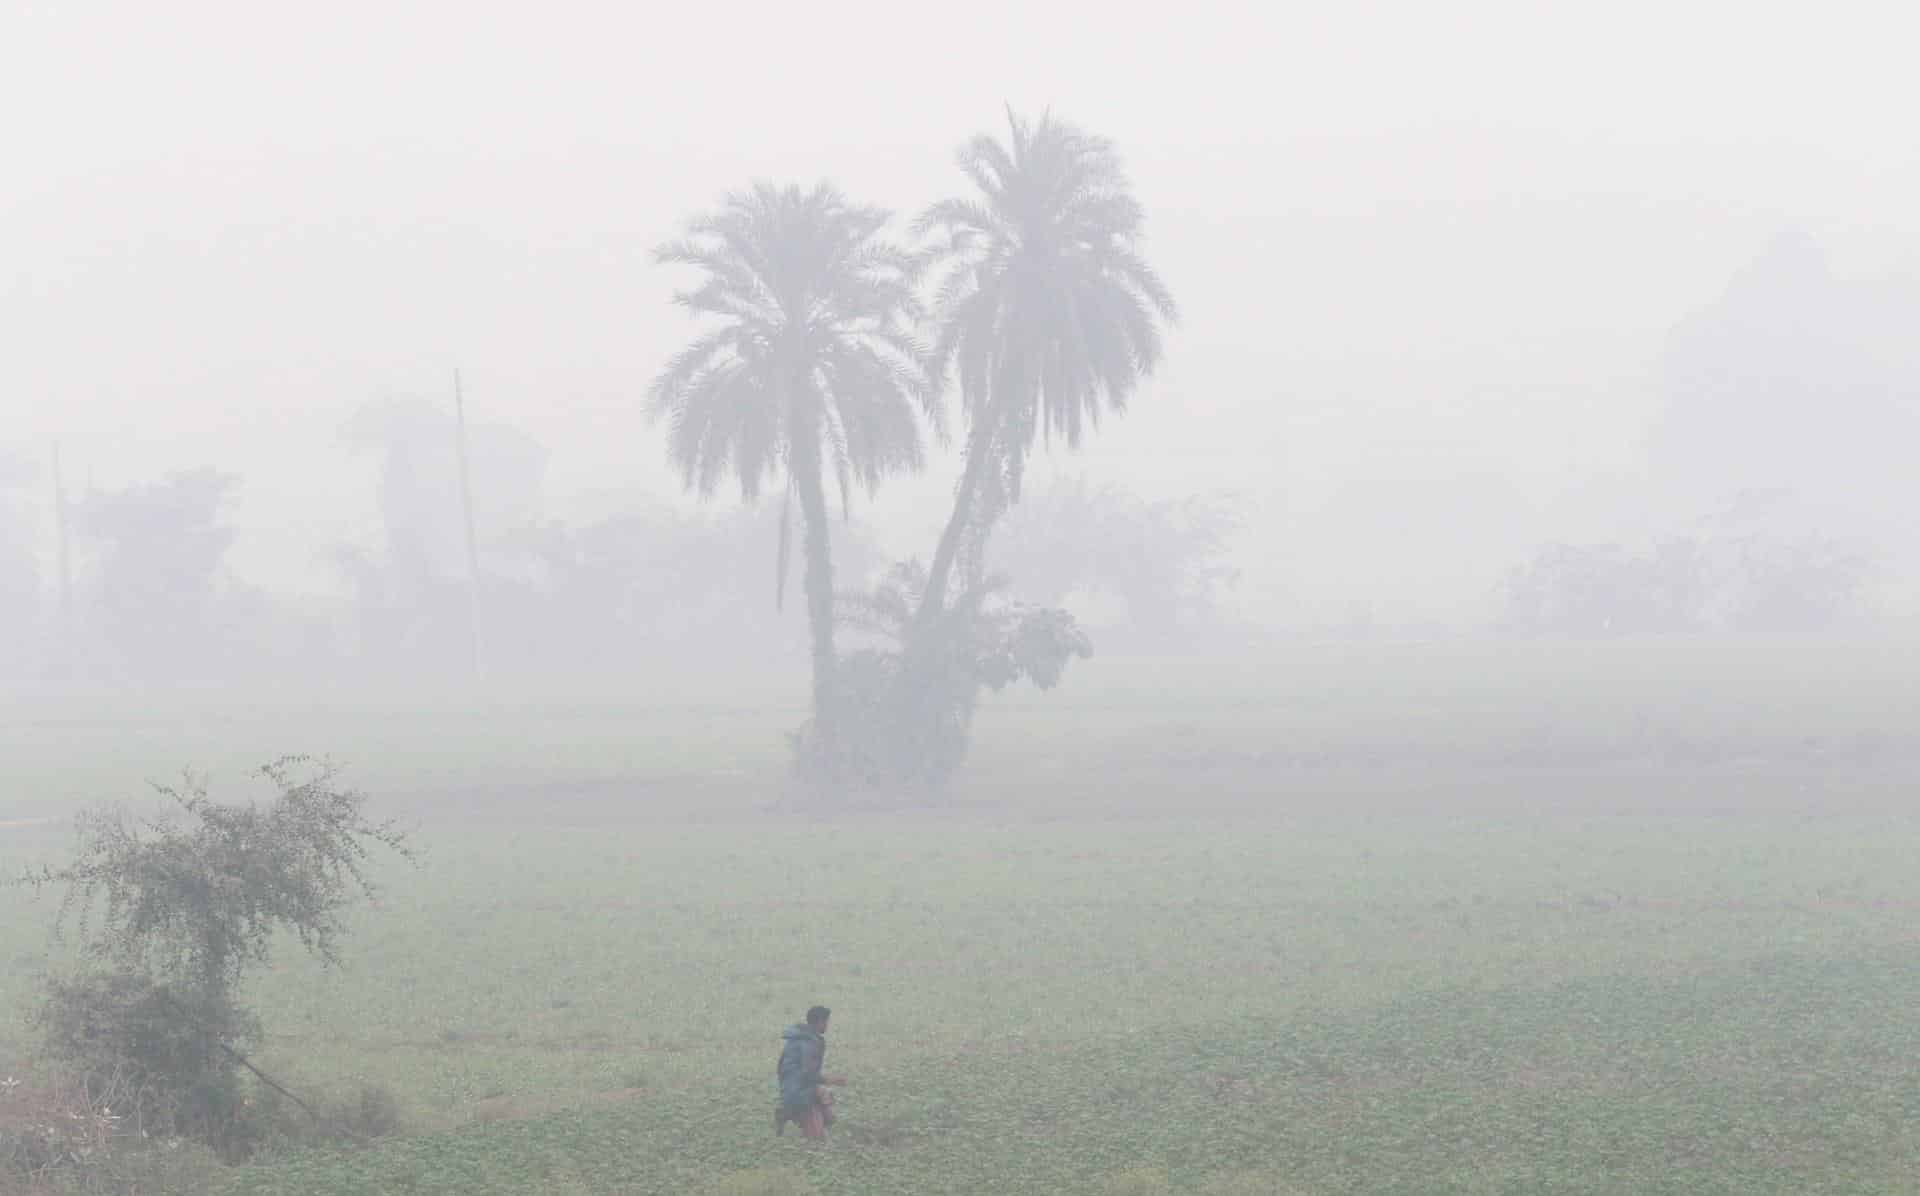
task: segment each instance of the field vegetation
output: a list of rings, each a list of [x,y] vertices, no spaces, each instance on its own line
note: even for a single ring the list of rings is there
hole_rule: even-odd
[[[412,826],[420,866],[376,868],[379,900],[349,915],[339,970],[285,950],[246,987],[265,1024],[255,1061],[328,1108],[387,1102],[376,1141],[315,1141],[291,1131],[241,1166],[149,1150],[175,1191],[251,1192],[1791,1192],[1908,1190],[1920,1181],[1920,1024],[1920,869],[1900,679],[1807,658],[1805,676],[1770,707],[1749,701],[1746,653],[1662,658],[1716,702],[1683,710],[1622,652],[1482,672],[1460,646],[1398,650],[1399,673],[1349,650],[1343,686],[1306,652],[1206,689],[1160,668],[1160,694],[1127,689],[1118,661],[1103,700],[987,704],[969,777],[941,805],[824,812],[782,782],[788,703],[652,709],[595,698],[564,708],[397,698],[389,712],[259,701],[244,715],[52,712],[87,771],[16,772],[0,857],[9,871],[71,850],[64,819],[78,799],[134,796],[139,774],[164,776],[162,749],[204,751],[214,797],[241,797],[240,766],[289,733],[326,739],[373,797],[368,811]],[[18,1131],[29,1094],[53,1091],[26,1024],[42,970],[64,963],[45,935],[53,904],[10,892],[0,934],[0,1068],[17,1078],[0,1130]],[[771,1071],[780,1029],[816,1000],[834,1006],[833,1067],[852,1076],[834,1138],[823,1147],[771,1135]],[[1581,681],[1556,701],[1552,677]]]

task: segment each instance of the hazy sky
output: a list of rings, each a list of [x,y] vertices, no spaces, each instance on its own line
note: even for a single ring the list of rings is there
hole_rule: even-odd
[[[752,178],[834,179],[854,195],[909,212],[961,184],[951,153],[968,133],[1001,127],[1003,104],[1056,111],[1119,142],[1149,213],[1149,248],[1185,308],[1164,376],[1068,467],[1158,492],[1237,485],[1298,520],[1365,499],[1367,485],[1470,478],[1488,493],[1547,503],[1571,475],[1634,470],[1661,336],[1787,227],[1811,232],[1841,271],[1880,273],[1914,265],[1920,193],[1910,49],[1893,6],[1762,9],[1750,4],[1173,5],[1123,19],[1112,4],[980,4],[937,10],[882,4],[601,6],[143,4],[0,4],[0,109],[3,113],[0,444],[39,458],[59,438],[76,479],[116,485],[203,463],[246,475],[237,560],[253,575],[311,580],[323,545],[372,531],[371,461],[352,457],[339,429],[354,404],[382,394],[444,394],[459,364],[475,415],[518,425],[552,449],[551,514],[588,514],[594,492],[673,489],[640,404],[650,376],[689,329],[647,253],[685,217]],[[882,523],[908,548],[940,517],[950,471],[881,493]]]

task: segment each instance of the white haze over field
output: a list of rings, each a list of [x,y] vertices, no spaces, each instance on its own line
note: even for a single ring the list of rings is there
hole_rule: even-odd
[[[684,220],[750,180],[832,181],[903,216],[964,187],[952,153],[973,132],[1004,133],[1004,108],[1053,111],[1117,142],[1147,211],[1148,253],[1183,305],[1162,372],[1076,455],[1055,449],[1035,471],[1123,484],[1150,498],[1236,490],[1249,520],[1235,547],[1237,613],[1264,626],[1487,624],[1505,575],[1550,540],[1647,545],[1726,510],[1743,491],[1791,489],[1778,518],[1867,544],[1880,562],[1878,610],[1911,614],[1920,393],[1920,94],[1896,6],[1610,5],[1175,5],[1128,17],[1112,4],[980,4],[945,12],[879,4],[607,6],[11,4],[0,7],[0,211],[0,469],[16,481],[1,494],[50,601],[55,568],[46,461],[57,440],[72,490],[119,488],[208,464],[240,475],[231,570],[276,593],[344,595],[335,548],[379,538],[378,454],[356,450],[345,428],[357,407],[383,395],[447,401],[459,366],[475,424],[509,426],[545,450],[542,485],[510,496],[478,465],[482,521],[595,519],[644,494],[687,503],[641,407],[649,381],[694,327],[668,300],[678,278],[648,257]],[[929,554],[958,470],[950,458],[856,506],[892,555]]]

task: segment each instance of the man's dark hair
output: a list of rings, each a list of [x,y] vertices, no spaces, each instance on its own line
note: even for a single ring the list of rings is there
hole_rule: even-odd
[[[807,1011],[805,1020],[809,1027],[817,1028],[826,1024],[831,1014],[831,1010],[825,1006],[817,1005],[812,1007]]]

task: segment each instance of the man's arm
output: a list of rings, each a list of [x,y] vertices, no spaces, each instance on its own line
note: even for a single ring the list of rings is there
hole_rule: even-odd
[[[846,1084],[846,1077],[823,1075],[824,1066],[825,1045],[820,1046],[818,1054],[811,1060],[812,1065],[811,1069],[817,1083],[830,1086],[841,1086]]]

